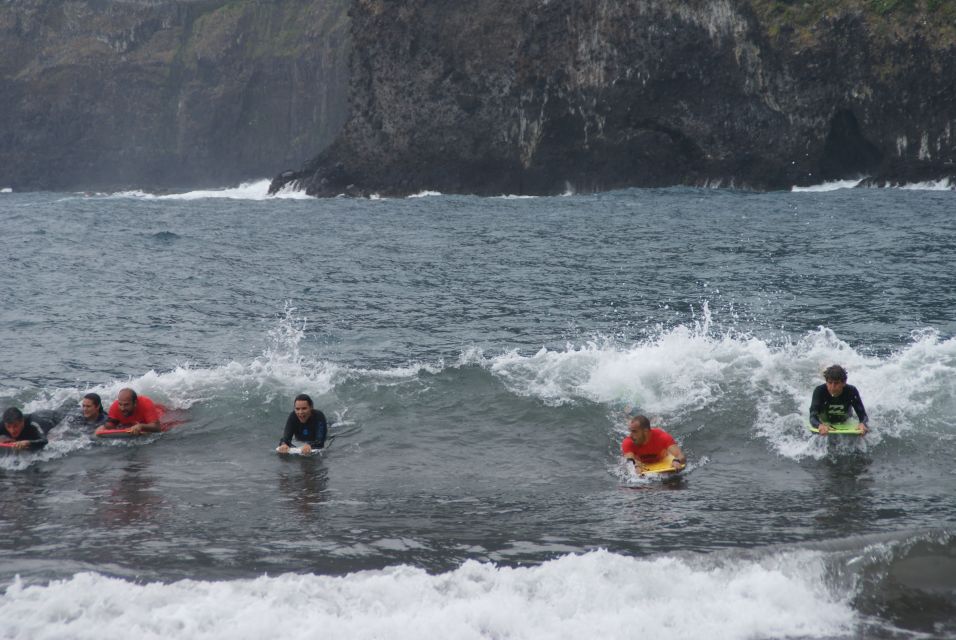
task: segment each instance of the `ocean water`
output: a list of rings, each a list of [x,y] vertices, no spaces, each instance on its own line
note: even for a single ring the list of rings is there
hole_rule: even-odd
[[[112,194],[9,193],[0,194],[0,405],[35,410],[74,406],[90,390],[110,400],[126,385],[166,405],[187,422],[167,433],[130,441],[96,441],[86,432],[63,423],[42,452],[0,455],[0,638],[569,638],[610,638],[637,633],[675,638],[952,638],[956,631],[956,193],[946,183],[917,189],[853,189],[850,182],[801,192],[759,193],[713,189],[636,190],[547,198],[442,196],[371,200],[265,197],[265,182],[230,189],[158,196],[136,191]],[[806,431],[805,413],[823,367],[843,363],[871,413],[871,435],[828,442]],[[637,409],[674,435],[690,458],[689,469],[676,482],[634,478],[617,455],[629,412]],[[273,452],[295,393],[308,392],[333,423],[331,444],[321,456],[282,458]]]

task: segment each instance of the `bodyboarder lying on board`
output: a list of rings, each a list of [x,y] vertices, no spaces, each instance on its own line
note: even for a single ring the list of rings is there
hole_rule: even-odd
[[[57,423],[51,419],[49,425],[38,419],[36,414],[23,414],[21,410],[11,406],[3,412],[0,427],[0,443],[9,444],[11,448],[21,451],[26,449],[33,450],[42,449],[48,442],[45,433]]]
[[[621,444],[622,455],[634,465],[639,472],[644,464],[662,461],[668,454],[673,456],[672,464],[676,470],[682,469],[686,463],[686,457],[671,435],[662,429],[651,427],[649,419],[643,415],[636,415],[629,421],[629,436],[625,437]]]
[[[131,436],[145,433],[161,432],[160,417],[160,411],[152,400],[145,396],[137,395],[135,391],[129,388],[124,388],[119,391],[116,399],[110,407],[106,423],[101,427],[97,429],[96,434],[105,429],[127,428]]]
[[[868,430],[867,424],[868,417],[858,390],[855,386],[847,384],[847,372],[841,365],[832,365],[823,372],[825,383],[815,388],[812,397],[809,413],[810,426],[818,428],[819,435],[827,435],[833,424],[846,423],[854,413],[859,420],[860,433],[865,434]]]
[[[288,453],[292,443],[293,438],[304,443],[301,448],[301,453],[310,454],[313,448],[320,449],[324,447],[327,435],[327,421],[324,413],[314,408],[312,398],[306,394],[299,394],[294,401],[294,410],[288,416],[281,440],[277,449],[278,453]]]

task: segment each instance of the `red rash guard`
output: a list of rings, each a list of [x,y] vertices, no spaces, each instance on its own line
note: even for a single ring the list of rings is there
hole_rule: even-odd
[[[150,398],[138,394],[132,414],[128,416],[124,415],[119,408],[118,401],[114,401],[110,407],[108,414],[109,419],[116,422],[123,427],[128,427],[140,423],[147,424],[157,422],[160,418],[163,412]]]
[[[622,441],[621,448],[622,454],[632,453],[638,457],[641,462],[655,462],[659,460],[668,447],[675,444],[675,440],[666,432],[661,429],[653,428],[650,431],[650,436],[647,442],[640,446],[636,445],[629,435]]]

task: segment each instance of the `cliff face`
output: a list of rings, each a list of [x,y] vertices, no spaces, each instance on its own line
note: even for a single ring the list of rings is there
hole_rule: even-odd
[[[406,194],[425,189],[483,194],[542,193],[638,186],[721,183],[758,188],[781,188],[864,174],[877,181],[905,181],[956,176],[956,2],[949,0],[886,0],[794,3],[777,0],[579,0],[564,2],[544,0],[357,0],[352,10],[351,116],[342,134],[332,146],[297,171],[287,171],[273,182],[274,189],[292,181],[316,196],[350,193]]]
[[[226,184],[243,179],[270,176],[277,167],[297,162],[327,145],[345,122],[349,47],[347,0],[202,1],[14,0],[0,4],[0,177],[0,186],[18,189],[94,189],[132,186],[154,188]]]

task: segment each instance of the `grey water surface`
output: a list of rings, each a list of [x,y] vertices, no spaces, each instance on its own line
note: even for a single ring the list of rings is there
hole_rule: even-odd
[[[858,609],[899,628],[944,636],[956,627],[956,541],[956,339],[956,192],[864,189],[814,193],[751,193],[725,190],[667,189],[547,198],[424,197],[398,200],[190,199],[17,193],[0,195],[0,404],[42,409],[73,406],[90,389],[110,400],[128,384],[189,420],[166,434],[130,441],[96,442],[78,427],[58,426],[42,454],[0,456],[0,536],[5,542],[0,581],[43,582],[88,570],[142,581],[223,580],[293,571],[338,574],[405,563],[438,572],[474,559],[515,566],[599,548],[627,555],[742,553],[797,546],[859,552],[877,536],[897,541],[896,550],[864,575]],[[846,365],[872,416],[873,435],[828,443],[805,432],[803,417],[823,365]],[[617,455],[628,410],[645,412],[677,438],[692,462],[684,477],[668,483],[630,478]],[[273,452],[295,393],[309,392],[340,434],[322,456],[283,458]],[[904,567],[926,561],[944,570],[923,584]]]

